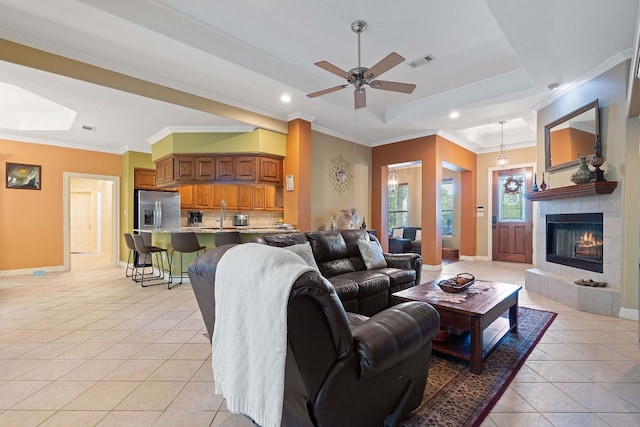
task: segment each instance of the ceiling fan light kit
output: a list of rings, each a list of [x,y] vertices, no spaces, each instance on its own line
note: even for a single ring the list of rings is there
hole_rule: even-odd
[[[358,66],[349,70],[348,72],[326,61],[318,61],[314,65],[339,76],[347,80],[347,84],[343,84],[338,86],[307,94],[308,97],[313,98],[334,92],[349,87],[354,87],[354,103],[355,109],[366,108],[366,94],[365,85],[369,85],[372,89],[384,90],[411,94],[417,85],[411,84],[379,80],[374,79],[392,68],[400,64],[404,61],[403,57],[395,52],[391,53],[370,68],[361,66],[361,52],[360,35],[367,27],[366,21],[358,20],[351,24],[352,31],[356,33],[358,37]]]

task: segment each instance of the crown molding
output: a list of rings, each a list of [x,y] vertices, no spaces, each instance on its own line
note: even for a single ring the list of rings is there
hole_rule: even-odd
[[[89,145],[69,143],[55,140],[36,138],[6,134],[0,134],[0,139],[18,142],[30,143],[44,145],[54,146],[58,147],[83,150],[113,154],[123,154],[128,151],[129,151],[127,146],[122,146],[117,148],[109,149]]]
[[[632,49],[628,48],[616,54],[607,60],[592,69],[581,77],[566,85],[561,86],[558,90],[554,90],[551,95],[550,95],[537,104],[532,107],[532,110],[536,112],[549,105],[560,97],[566,94],[600,75],[632,57]]]
[[[303,113],[299,112],[295,112],[295,113],[290,114],[286,117],[288,122],[298,119],[304,120],[308,122],[312,123],[317,119],[313,116]]]
[[[358,143],[357,141],[352,141],[352,137],[349,135],[339,132],[333,130],[322,126],[317,125],[313,123],[311,125],[311,129],[318,132],[341,139],[351,142]],[[365,144],[359,143],[359,144],[363,145],[367,145]]]

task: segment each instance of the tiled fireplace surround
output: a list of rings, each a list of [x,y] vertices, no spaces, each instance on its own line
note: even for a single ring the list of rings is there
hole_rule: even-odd
[[[527,290],[547,297],[578,310],[618,317],[621,305],[622,249],[622,183],[618,181],[618,187],[610,194],[606,194],[539,201],[535,202],[537,206],[534,240],[535,238],[534,255],[536,268],[526,270],[525,285]],[[603,212],[603,274],[568,266],[546,262],[546,214],[586,213],[598,213]],[[574,281],[579,279],[591,279],[595,281],[604,281],[608,283],[606,289],[574,285]]]

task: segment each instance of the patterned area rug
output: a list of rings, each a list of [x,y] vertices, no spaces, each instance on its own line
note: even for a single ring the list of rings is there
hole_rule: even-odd
[[[482,375],[471,374],[467,362],[432,354],[427,385],[422,403],[407,419],[399,424],[404,427],[427,426],[448,426],[455,427],[480,425],[507,387],[555,317],[557,313],[519,307],[518,334],[510,334],[505,337],[484,362]]]

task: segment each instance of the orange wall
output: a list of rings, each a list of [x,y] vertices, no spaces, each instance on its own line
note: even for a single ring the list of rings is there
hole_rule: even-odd
[[[0,139],[0,159],[6,180],[6,162],[41,165],[41,190],[7,189],[5,183],[0,190],[0,271],[59,266],[63,265],[64,238],[63,233],[63,172],[83,173],[113,176],[120,176],[121,166],[119,155],[4,140]]]
[[[284,204],[286,208],[284,214],[284,221],[303,231],[311,230],[311,123],[300,119],[295,119],[288,123],[288,133],[286,137],[286,156],[284,162],[284,179],[288,175],[294,175],[294,191],[284,191]]]
[[[593,154],[593,147],[595,143],[594,134],[577,129],[569,128],[564,129],[552,132],[551,156],[552,160],[552,166],[556,166],[565,163],[577,160],[582,156],[588,157]]]
[[[388,173],[387,165],[415,161],[422,161],[422,257],[426,265],[441,265],[442,238],[441,233],[440,199],[443,161],[456,166],[461,172],[462,195],[461,204],[462,222],[460,255],[475,256],[476,231],[475,208],[477,198],[476,177],[476,154],[461,147],[437,135],[433,135],[410,140],[372,148],[372,202],[371,227],[380,231],[381,241],[386,250],[388,232],[387,227],[388,219],[387,206],[388,192],[386,184]]]

